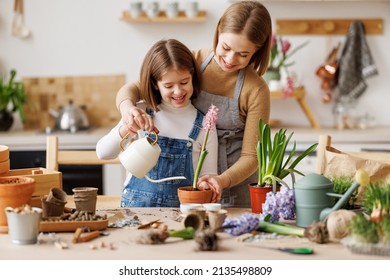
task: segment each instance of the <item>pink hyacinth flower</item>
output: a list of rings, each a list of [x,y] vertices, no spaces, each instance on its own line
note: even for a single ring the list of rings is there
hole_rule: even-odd
[[[207,131],[212,131],[216,124],[218,117],[219,110],[216,106],[212,104],[209,108],[209,109],[205,117],[205,123],[203,129]]]
[[[287,40],[283,40],[282,43],[281,50],[283,54],[286,54],[290,48],[291,47],[291,43]]]

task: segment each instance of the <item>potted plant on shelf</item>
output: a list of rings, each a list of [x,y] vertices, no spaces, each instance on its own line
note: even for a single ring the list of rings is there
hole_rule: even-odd
[[[257,213],[262,213],[262,205],[265,201],[267,193],[271,191],[275,192],[283,185],[288,186],[283,180],[287,175],[291,175],[294,181],[294,172],[303,176],[305,175],[296,169],[299,162],[316,149],[318,142],[312,145],[295,158],[296,147],[296,143],[295,141],[290,152],[287,151],[288,145],[293,135],[293,132],[287,135],[287,130],[282,128],[276,132],[272,139],[270,126],[261,119],[259,121],[259,130],[260,136],[256,148],[258,163],[258,181],[249,185],[251,201],[252,212]]]
[[[201,170],[205,159],[208,153],[206,146],[209,134],[215,127],[216,122],[218,118],[218,108],[212,104],[209,109],[206,115],[203,129],[206,131],[205,136],[202,143],[201,150],[198,162],[194,173],[193,186],[185,186],[178,188],[178,195],[180,203],[206,203],[211,202],[213,191],[211,190],[199,190],[197,186],[198,181]]]
[[[22,122],[24,122],[25,118],[24,110],[23,106],[27,103],[27,96],[22,83],[15,81],[16,70],[12,69],[10,72],[10,77],[7,82],[4,77],[0,77],[0,131],[7,131],[12,126],[14,119],[12,113],[18,111]],[[13,106],[10,108],[9,106]]]

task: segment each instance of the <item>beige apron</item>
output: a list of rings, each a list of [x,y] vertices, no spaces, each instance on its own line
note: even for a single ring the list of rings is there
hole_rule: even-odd
[[[218,174],[222,173],[235,163],[239,158],[241,153],[245,124],[241,119],[239,113],[239,98],[243,84],[245,75],[245,69],[241,69],[238,74],[234,92],[234,97],[232,98],[216,95],[203,91],[200,94],[196,99],[192,101],[195,107],[203,113],[206,114],[211,104],[213,104],[219,108],[220,114],[216,124],[219,142],[218,159]],[[243,182],[223,191],[222,197],[221,201],[224,207],[250,207],[250,200],[248,184],[257,181],[257,175],[255,174]],[[202,63],[200,67],[201,72],[203,72],[214,56],[212,51]]]

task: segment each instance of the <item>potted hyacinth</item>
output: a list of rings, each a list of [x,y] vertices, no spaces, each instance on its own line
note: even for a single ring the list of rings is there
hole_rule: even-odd
[[[257,213],[261,213],[263,203],[265,202],[267,193],[272,191],[274,193],[279,190],[282,185],[288,188],[288,185],[282,180],[290,174],[293,178],[295,173],[299,174],[303,176],[303,173],[296,169],[296,166],[308,155],[316,149],[318,143],[313,144],[303,152],[297,156],[295,155],[296,149],[296,143],[295,141],[290,152],[287,151],[288,146],[293,134],[293,132],[287,135],[287,130],[282,128],[278,131],[275,134],[272,139],[270,126],[261,119],[259,121],[259,130],[260,136],[256,148],[258,163],[258,181],[249,185],[250,192],[252,212]],[[285,199],[291,201],[290,195],[287,191]]]
[[[198,181],[200,172],[201,172],[204,161],[208,153],[207,148],[207,144],[209,133],[212,132],[215,127],[218,118],[218,114],[219,110],[216,106],[212,104],[209,109],[205,117],[204,125],[203,130],[205,130],[205,136],[202,143],[201,150],[199,158],[194,174],[193,185],[189,186],[180,187],[178,190],[178,194],[180,203],[206,203],[210,202],[213,194],[212,190],[198,190],[197,185]]]

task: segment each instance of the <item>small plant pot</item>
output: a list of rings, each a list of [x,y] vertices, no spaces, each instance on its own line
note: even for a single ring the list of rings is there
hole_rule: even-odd
[[[194,191],[192,187],[193,186],[186,186],[182,187],[178,187],[178,194],[179,200],[181,204],[186,203],[199,203],[201,204],[206,203],[210,203],[212,198],[213,192],[212,190],[198,190]]]
[[[64,212],[65,205],[67,202],[58,201],[54,202],[48,200],[48,198],[44,197],[41,199],[43,212],[42,214],[43,218],[61,216]]]
[[[92,214],[95,214],[96,209],[97,197],[97,193],[98,189],[97,188],[87,187],[80,187],[76,188],[71,189],[74,193],[74,201],[76,208],[77,211],[85,211]]]
[[[212,230],[217,232],[218,231],[222,231],[222,228],[221,228],[227,216],[227,210],[223,209],[219,209],[221,210],[213,211],[209,211],[207,212],[208,216],[209,225]]]
[[[258,186],[257,183],[253,183],[249,185],[250,196],[251,202],[251,206],[252,212],[258,214],[262,213],[262,206],[264,202],[265,204],[267,193],[272,191],[272,186]],[[277,191],[279,191],[281,187],[277,187]]]
[[[13,211],[13,208],[7,207],[5,211],[7,217],[8,223],[8,232],[11,238],[12,243],[22,245],[29,244],[33,244],[37,243],[37,239],[39,234],[39,227],[42,216],[42,209],[33,207],[31,212],[25,213],[17,213]]]
[[[51,188],[49,193],[46,199],[49,202],[56,204],[63,204],[67,202],[67,194],[62,190],[58,188]]]
[[[7,227],[7,220],[5,210],[6,207],[10,207],[15,208],[19,207],[25,204],[30,204],[31,199],[33,193],[35,189],[35,181],[33,178],[18,176],[12,177],[0,177],[0,227]]]

